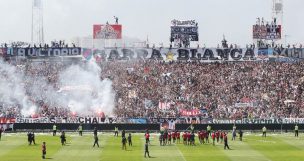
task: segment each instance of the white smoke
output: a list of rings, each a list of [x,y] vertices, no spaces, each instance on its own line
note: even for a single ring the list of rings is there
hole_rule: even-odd
[[[42,100],[53,107],[65,108],[80,115],[95,115],[100,112],[102,112],[106,115],[111,116],[115,105],[114,101],[115,97],[115,94],[112,87],[112,81],[108,79],[101,80],[101,68],[94,62],[88,62],[84,64],[80,63],[82,65],[71,65],[59,73],[58,84],[56,85],[60,87],[60,91],[47,81],[49,80],[43,76],[37,75],[25,75],[22,71],[24,70],[0,60],[0,102],[5,102],[11,104],[20,104],[22,108],[21,111],[22,115],[29,116],[38,112],[34,100]],[[27,96],[26,92],[31,93],[31,97]],[[28,83],[26,90],[24,82]]]
[[[5,106],[16,107],[17,105],[23,107],[21,111],[22,115],[27,116],[29,116],[33,114],[37,109],[37,108],[31,100],[26,94],[25,85],[23,81],[24,79],[24,74],[21,66],[18,67],[11,65],[4,61],[0,58],[0,102],[4,103],[3,105]]]
[[[68,87],[69,91],[63,91],[66,92],[64,99],[61,103],[67,107],[73,112],[80,114],[86,114],[88,115],[92,113],[104,112],[108,116],[112,115],[115,104],[114,105],[115,94],[112,88],[112,82],[107,79],[101,80],[101,70],[99,66],[94,62],[89,62],[82,66],[77,65],[73,65],[66,69],[67,70],[62,71],[59,77],[59,84],[63,87]]]

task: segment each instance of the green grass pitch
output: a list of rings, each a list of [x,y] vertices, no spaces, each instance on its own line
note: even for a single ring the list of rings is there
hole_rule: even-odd
[[[99,140],[100,148],[93,148],[93,133],[86,133],[81,137],[74,133],[67,133],[67,146],[61,146],[59,136],[54,137],[49,134],[36,134],[36,145],[29,146],[27,143],[27,137],[25,133],[18,133],[16,134],[4,134],[0,143],[0,161],[38,161],[42,160],[41,155],[41,145],[44,140],[47,144],[47,160],[58,161],[144,161],[148,160],[161,161],[304,161],[304,137],[295,138],[292,133],[276,134],[268,134],[266,139],[262,138],[260,134],[253,134],[245,133],[243,142],[238,140],[234,141],[229,140],[229,144],[232,150],[224,150],[222,144],[217,144],[214,146],[210,144],[205,145],[197,144],[197,136],[196,139],[196,146],[186,146],[182,144],[174,144],[167,146],[159,146],[158,138],[158,134],[152,134],[150,150],[150,154],[153,158],[144,158],[144,134],[133,134],[133,147],[127,147],[126,151],[121,149],[121,137],[114,137],[112,133],[99,133]],[[231,140],[231,135],[228,136]]]

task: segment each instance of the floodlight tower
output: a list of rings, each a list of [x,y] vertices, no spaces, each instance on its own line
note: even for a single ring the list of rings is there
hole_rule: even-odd
[[[283,0],[273,0],[272,15],[272,17],[277,19],[278,24],[282,24],[283,22]]]
[[[32,26],[31,39],[31,43],[34,44],[38,45],[41,44],[43,45],[44,43],[44,36],[43,19],[43,9],[42,0],[33,0],[32,9]]]
[[[281,27],[282,32],[281,30],[281,36],[284,37],[283,30],[284,32],[283,28],[284,30],[283,21],[283,0],[271,0],[273,1],[272,8],[272,18],[275,19],[276,19],[276,23],[277,25],[281,25],[282,29]]]

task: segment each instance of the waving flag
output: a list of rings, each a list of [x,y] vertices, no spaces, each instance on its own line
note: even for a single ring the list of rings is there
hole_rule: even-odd
[[[92,49],[83,48],[82,53],[83,57],[87,60],[90,60],[91,59],[93,54],[92,53]]]

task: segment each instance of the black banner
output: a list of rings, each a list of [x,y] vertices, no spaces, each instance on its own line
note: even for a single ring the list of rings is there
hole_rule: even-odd
[[[82,48],[0,48],[0,55],[2,55],[4,57],[14,57],[14,56],[30,58],[49,57],[68,56],[74,56],[81,55],[82,50],[80,49]]]

